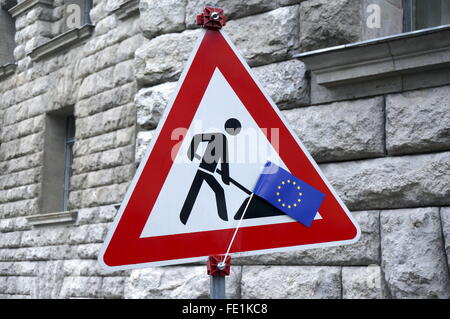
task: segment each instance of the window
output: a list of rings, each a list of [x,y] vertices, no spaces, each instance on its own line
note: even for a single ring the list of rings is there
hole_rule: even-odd
[[[64,8],[62,28],[63,32],[68,31],[72,29],[79,28],[84,25],[91,24],[90,15],[90,11],[92,8],[92,0],[64,0]]]
[[[13,53],[15,46],[15,22],[11,15],[8,12],[9,9],[17,3],[14,1],[2,1],[0,4],[0,66],[14,63],[14,57]]]
[[[41,213],[48,213],[66,211],[70,209],[69,203],[70,179],[72,174],[73,150],[73,146],[75,142],[75,119],[73,115],[73,108],[70,107],[47,114],[45,124],[44,158],[42,178]]]
[[[442,25],[450,24],[450,0],[406,0],[404,3],[404,27],[405,31],[411,31],[434,27]]]
[[[64,181],[63,204],[63,209],[64,211],[68,210],[69,199],[70,183],[70,178],[72,174],[72,168],[71,170],[73,159],[73,145],[75,141],[75,119],[73,115],[71,115],[66,118],[66,128],[64,158]]]

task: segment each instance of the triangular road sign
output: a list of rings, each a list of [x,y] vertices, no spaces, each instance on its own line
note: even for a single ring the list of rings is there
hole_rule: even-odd
[[[320,171],[317,165],[285,120],[276,106],[253,77],[249,67],[223,32],[215,30],[204,30],[179,81],[176,91],[159,124],[156,132],[140,165],[109,232],[99,256],[99,262],[105,269],[116,270],[184,263],[205,260],[209,255],[225,254],[246,202],[266,162],[270,160],[321,192],[325,197],[311,226],[307,227],[285,215],[261,199],[252,202],[243,220],[230,251],[233,256],[239,256],[348,244],[357,241],[360,235],[360,229],[349,212]]]

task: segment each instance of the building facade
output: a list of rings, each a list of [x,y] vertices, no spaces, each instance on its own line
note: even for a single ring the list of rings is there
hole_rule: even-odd
[[[207,4],[223,8],[228,19],[224,30],[253,69],[255,74],[319,165],[362,228],[361,240],[354,244],[340,247],[271,254],[233,259],[232,275],[227,278],[227,296],[231,298],[450,298],[450,0],[428,0],[425,8],[422,0],[253,0],[249,1],[135,0],[2,0],[0,14],[0,298],[209,298],[209,281],[204,263],[108,273],[98,266],[97,256],[107,232],[200,32],[194,18]]]

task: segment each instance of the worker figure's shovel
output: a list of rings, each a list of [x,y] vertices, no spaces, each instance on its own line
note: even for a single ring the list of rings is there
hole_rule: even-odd
[[[247,219],[265,217],[276,216],[281,215],[285,215],[284,213],[266,201],[254,195],[250,203],[247,208],[247,210],[243,219]],[[252,193],[252,192],[235,180],[230,177],[229,179],[231,183],[244,192],[249,195],[244,201],[236,213],[234,217],[235,220],[239,220],[242,216]],[[220,169],[216,169],[216,171],[219,175],[223,175]]]

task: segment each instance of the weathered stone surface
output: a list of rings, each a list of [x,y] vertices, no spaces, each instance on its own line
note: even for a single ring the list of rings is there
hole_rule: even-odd
[[[77,127],[76,138],[85,138],[94,136],[134,125],[136,118],[134,110],[134,105],[130,104],[114,108],[88,117],[82,118],[77,120]]]
[[[136,72],[135,75],[139,83],[146,85],[155,85],[163,82],[176,80],[181,73],[184,65],[188,58],[201,31],[199,28],[195,30],[188,30],[181,33],[171,34],[165,34],[152,39],[146,43],[136,51],[134,63]]]
[[[148,88],[141,89],[135,96],[135,102],[137,110],[137,122],[141,129],[155,129],[176,87],[176,82],[168,82],[163,84]]]
[[[96,171],[102,169],[110,168],[133,162],[133,154],[134,148],[131,146],[126,146],[124,147],[116,148],[102,152],[98,152],[75,158],[72,166],[74,175],[85,173],[91,171]]]
[[[323,172],[347,206],[352,210],[363,209],[398,208],[412,206],[421,206],[450,205],[450,190],[448,186],[450,182],[450,152],[432,154],[384,158],[360,161],[326,164],[320,165]]]
[[[307,107],[290,110],[282,112],[308,150],[317,162],[325,162],[383,156],[384,152],[384,125],[383,100],[380,96],[376,98],[332,103],[331,104]]]
[[[284,7],[265,13],[244,18],[230,21],[224,28],[231,40],[248,63],[253,66],[266,64],[287,59],[293,51],[297,49],[298,43],[298,5],[294,6]],[[246,29],[246,33],[241,31]]]
[[[190,299],[205,298],[209,298],[209,277],[206,273],[206,266],[177,266],[175,267],[159,267],[140,270],[133,270],[129,278],[127,279],[124,294],[125,298],[134,299],[138,299],[147,298],[151,299],[158,298],[186,298]],[[226,282],[226,298],[239,298],[239,282],[241,274],[241,267],[232,267],[231,273]]]
[[[156,36],[165,33],[182,31],[185,27],[185,13],[187,0],[169,0],[165,1],[141,0],[139,4],[140,14],[140,24],[142,32],[147,38],[151,39]]]
[[[61,298],[82,297],[93,298],[98,296],[101,288],[102,282],[102,277],[65,277],[64,279],[59,297]]]
[[[357,41],[360,37],[361,23],[361,1],[357,0],[339,0],[335,1],[319,0],[312,0],[308,1],[302,1],[300,5],[300,47],[301,51],[308,51]]]
[[[450,86],[413,91],[392,95],[388,95],[386,99],[386,147],[389,154],[396,154],[419,153],[433,151],[446,150],[450,149]]]
[[[117,130],[104,134],[99,135],[84,139],[78,139],[74,146],[74,154],[76,157],[81,156],[87,154],[110,150],[114,148],[118,148],[132,144],[134,144],[135,134],[135,127],[129,127],[123,129]]]
[[[209,6],[220,8],[222,8],[227,19],[227,21],[236,19],[237,18],[252,15],[270,10],[275,9],[277,5],[277,1],[269,0],[249,0],[245,1],[235,0],[188,0],[186,8],[186,25],[189,27],[196,27],[196,16],[201,13],[203,8]]]
[[[291,60],[253,68],[254,73],[256,77],[267,92],[280,109],[286,109],[309,104],[309,91],[308,82],[306,78],[306,69],[304,63],[298,60]]]
[[[293,251],[291,252],[275,253],[244,257],[234,259],[233,263],[247,265],[342,265],[368,265],[380,263],[379,249],[380,251],[379,238],[379,211],[360,211],[351,213],[360,227],[361,231],[361,237],[356,243],[342,246]]]
[[[123,200],[123,197],[127,190],[129,185],[129,181],[124,183],[119,184],[115,184],[93,188],[92,189],[76,190],[72,191],[69,196],[69,209],[76,209],[82,207],[89,207],[100,206],[119,203]]]
[[[101,296],[104,298],[123,298],[125,286],[125,282],[127,278],[123,277],[104,277],[102,280],[102,284],[99,292],[99,296]]]
[[[141,161],[143,158],[154,133],[154,131],[142,131],[137,134],[136,145],[135,160],[135,164],[138,165]]]
[[[67,243],[72,245],[79,244],[94,243],[103,242],[104,239],[108,230],[109,224],[103,223],[102,224],[84,225],[77,227],[71,228],[68,232],[68,238]]]
[[[441,222],[444,239],[445,248],[447,257],[447,262],[450,269],[450,207],[442,207],[440,211]]]
[[[85,208],[78,210],[77,219],[77,224],[82,225],[86,224],[103,223],[112,222],[116,213],[117,213],[117,209],[115,205],[109,205],[107,206],[103,206],[92,208]]]
[[[244,266],[242,272],[242,280],[241,293],[243,299],[262,298],[278,298],[301,299],[306,298],[319,299],[341,298],[341,272],[339,267],[317,267],[295,266]]]
[[[450,283],[447,262],[444,251],[438,208],[430,208],[404,209],[386,211],[382,211],[380,217],[381,233],[382,266],[388,291],[391,297],[398,298],[450,298]]]
[[[64,275],[63,270],[62,272],[64,262],[62,259],[57,261],[48,261],[39,263],[37,271],[34,275],[37,275],[35,280],[35,284],[33,285],[32,296],[34,298],[48,299],[52,298],[53,299],[58,298],[63,283]]]
[[[342,298],[347,299],[380,299],[384,297],[382,286],[381,269],[378,265],[371,265],[367,267],[342,267]]]

